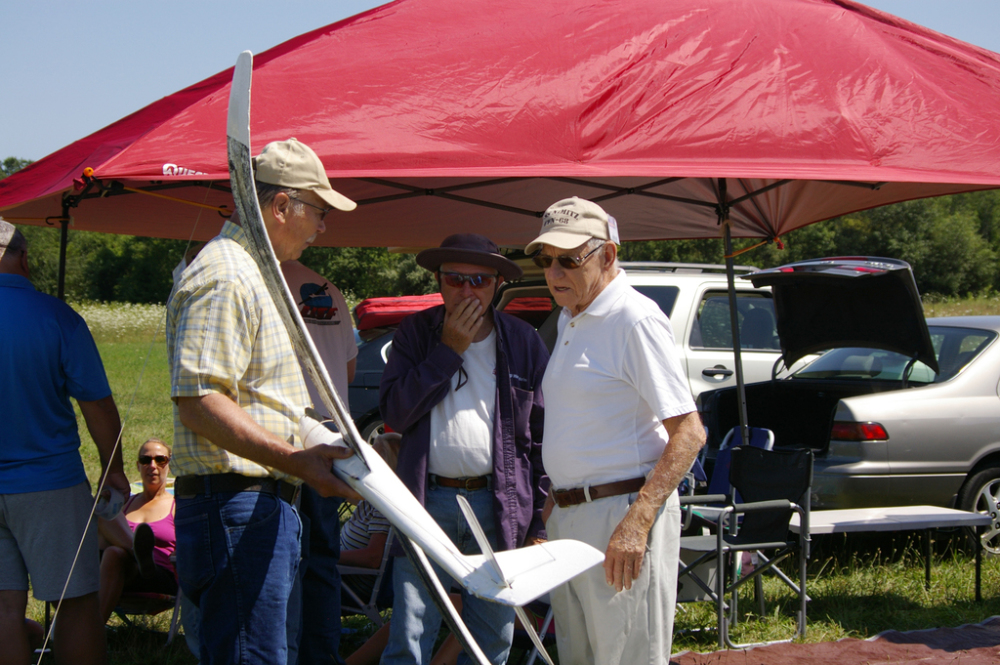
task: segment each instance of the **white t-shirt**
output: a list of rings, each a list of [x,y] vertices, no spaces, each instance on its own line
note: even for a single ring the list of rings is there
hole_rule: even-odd
[[[324,278],[297,261],[291,260],[281,264],[282,272],[310,335],[337,391],[345,406],[348,406],[347,363],[358,355],[357,345],[354,337],[350,312],[345,300],[339,289]],[[326,410],[307,373],[303,372],[311,401],[315,408],[322,412]]]
[[[496,399],[496,333],[495,328],[483,341],[472,343],[462,355],[462,368],[452,378],[451,391],[431,410],[431,437],[428,462],[428,473],[450,478],[478,477],[492,473],[493,423]]]
[[[543,461],[554,488],[565,489],[616,481],[647,475],[662,454],[669,438],[661,421],[696,410],[677,355],[670,322],[655,303],[628,285],[621,271],[584,312],[574,317],[564,308],[558,321],[558,337],[542,382],[545,404]]]

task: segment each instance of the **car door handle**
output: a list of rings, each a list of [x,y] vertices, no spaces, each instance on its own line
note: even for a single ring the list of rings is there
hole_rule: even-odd
[[[701,375],[714,378],[719,377],[726,378],[733,375],[734,371],[726,368],[721,365],[716,365],[718,366],[703,369]]]

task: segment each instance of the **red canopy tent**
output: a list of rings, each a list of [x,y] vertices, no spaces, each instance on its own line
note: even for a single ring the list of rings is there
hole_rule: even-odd
[[[295,136],[318,150],[337,189],[361,203],[349,216],[337,217],[320,244],[369,246],[428,246],[451,232],[478,229],[504,245],[522,245],[537,233],[539,213],[558,198],[573,194],[600,201],[618,219],[623,240],[719,236],[719,220],[729,215],[735,237],[775,238],[797,227],[860,209],[908,199],[1000,186],[1000,56],[847,0],[632,0],[625,9],[617,0],[486,1],[400,0],[290,40],[254,58],[252,133],[255,152],[268,141]],[[130,187],[230,209],[224,130],[231,71],[226,71],[152,104],[0,181],[0,215],[14,222],[39,223],[72,214],[76,229],[203,240],[215,235],[222,219],[215,212],[130,192]],[[88,188],[73,188],[88,166],[96,179]]]

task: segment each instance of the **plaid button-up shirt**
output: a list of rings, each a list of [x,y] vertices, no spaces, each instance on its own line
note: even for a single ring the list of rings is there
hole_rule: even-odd
[[[246,411],[256,423],[277,436],[298,446],[298,421],[309,401],[307,390],[293,348],[257,267],[250,255],[245,231],[239,226],[227,221],[219,235],[205,246],[193,263],[185,269],[170,296],[167,306],[166,339],[171,375],[171,398],[201,396],[217,393],[227,396]],[[301,482],[297,479],[228,452],[182,425],[175,401],[174,410],[174,444],[171,466],[176,476],[233,472],[248,476],[271,476]]]

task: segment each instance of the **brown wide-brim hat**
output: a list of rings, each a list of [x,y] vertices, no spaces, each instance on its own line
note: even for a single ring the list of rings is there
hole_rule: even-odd
[[[498,246],[488,238],[478,234],[468,233],[464,234],[454,234],[445,238],[440,247],[423,250],[415,257],[419,266],[436,273],[443,263],[462,263],[482,266],[494,269],[507,281],[513,281],[521,278],[524,272],[517,264],[501,255]]]

